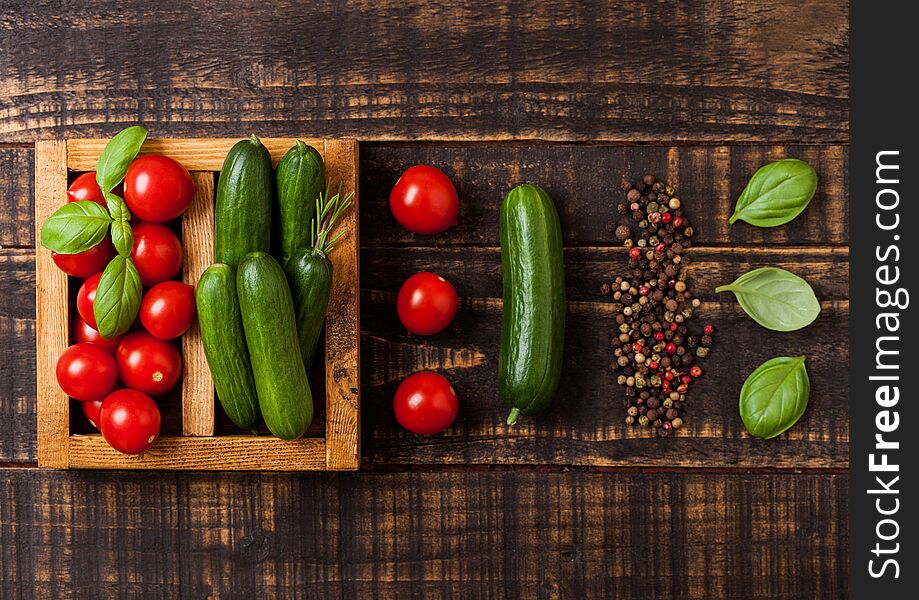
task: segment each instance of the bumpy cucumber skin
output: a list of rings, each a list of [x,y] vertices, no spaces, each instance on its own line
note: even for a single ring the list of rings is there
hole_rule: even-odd
[[[284,156],[277,167],[276,176],[278,206],[277,243],[277,254],[282,265],[287,263],[296,252],[306,249],[312,245],[310,225],[316,210],[316,201],[324,188],[325,175],[323,159],[317,150],[299,140]]]
[[[550,405],[558,387],[562,371],[566,308],[562,237],[559,218],[552,200],[545,191],[535,185],[525,184],[512,189],[505,198],[500,208],[500,236],[503,283],[503,309],[499,359],[499,393],[503,401],[513,409],[507,423],[514,424],[518,414],[532,415],[543,411]]]
[[[284,266],[292,294],[295,310],[300,351],[307,373],[311,370],[317,345],[323,328],[329,301],[332,279],[332,264],[326,256],[318,250],[312,248],[296,252]]]
[[[260,412],[248,349],[245,340],[242,319],[238,302],[235,271],[226,264],[215,264],[206,269],[199,280],[195,293],[196,297],[197,315],[203,346],[219,400],[229,418],[239,427],[257,434],[262,418]]]
[[[247,254],[241,262],[237,274],[237,287],[244,329],[262,416],[269,430],[279,438],[290,440],[300,438],[307,430],[313,418],[313,401],[298,343],[293,302],[284,271],[275,259],[263,251]]]
[[[230,150],[222,166],[217,187],[215,209],[215,262],[227,264],[235,269],[246,254],[256,251],[268,251],[270,247],[272,202],[274,191],[274,176],[269,152],[254,135],[250,139],[237,142]]]

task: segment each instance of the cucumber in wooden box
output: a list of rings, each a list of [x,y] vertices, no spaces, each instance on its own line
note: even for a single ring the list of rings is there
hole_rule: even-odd
[[[249,253],[241,262],[237,274],[237,287],[246,341],[252,365],[261,413],[269,430],[278,437],[289,440],[300,438],[309,427],[313,416],[313,401],[298,342],[294,306],[284,271],[275,259],[265,252]]]

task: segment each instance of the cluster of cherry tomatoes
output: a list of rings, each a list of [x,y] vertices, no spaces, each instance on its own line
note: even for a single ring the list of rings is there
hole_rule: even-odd
[[[131,258],[146,289],[134,330],[113,339],[104,339],[97,330],[93,306],[102,271],[116,253],[108,236],[96,246],[82,253],[69,255],[51,253],[56,265],[67,274],[83,280],[77,295],[77,313],[73,316],[71,336],[72,345],[64,351],[57,362],[56,375],[60,386],[67,395],[79,401],[85,415],[114,449],[130,454],[146,451],[159,435],[162,418],[153,397],[165,394],[175,386],[182,373],[182,357],[173,340],[183,334],[195,320],[194,287],[174,280],[182,269],[183,252],[180,240],[168,223],[182,214],[191,202],[195,187],[188,171],[173,159],[158,155],[145,155],[136,159],[128,169],[123,186],[113,192],[122,195],[132,214],[133,248]],[[79,175],[68,189],[68,202],[87,200],[106,206],[93,172]]]
[[[458,208],[458,193],[446,175],[434,167],[419,165],[409,168],[400,178],[390,193],[390,206],[392,214],[401,225],[414,233],[430,235],[442,232],[457,224]],[[422,371],[407,377],[397,389],[393,405],[395,416],[400,425],[413,433],[428,435],[441,432],[451,425],[458,413],[458,399],[454,389],[447,379],[437,373]],[[445,329],[453,319],[458,309],[458,296],[452,284],[440,275],[428,272],[420,272],[408,278],[399,291],[397,305],[399,319],[409,332],[419,335],[433,335]]]

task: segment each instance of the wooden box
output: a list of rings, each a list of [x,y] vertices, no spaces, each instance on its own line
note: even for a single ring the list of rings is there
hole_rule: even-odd
[[[56,360],[69,344],[71,317],[74,313],[66,275],[57,269],[47,249],[37,246],[36,257],[37,415],[39,467],[49,468],[106,469],[257,470],[354,470],[360,465],[359,319],[358,146],[355,140],[304,139],[324,156],[328,177],[343,181],[343,192],[355,192],[353,207],[338,225],[348,230],[331,255],[335,271],[326,328],[325,361],[325,420],[323,437],[309,437],[290,442],[267,435],[220,435],[215,433],[215,394],[196,325],[180,339],[185,370],[181,382],[181,435],[162,435],[150,450],[138,456],[123,455],[110,447],[100,435],[71,433],[71,400],[59,389],[55,374]],[[213,221],[216,180],[225,156],[237,139],[151,139],[145,143],[141,152],[163,154],[175,158],[191,172],[197,191],[191,206],[180,220],[184,256],[183,280],[195,284],[202,271],[213,262]],[[36,240],[45,219],[65,202],[70,173],[93,171],[107,140],[45,140],[36,143],[35,202]],[[270,152],[275,166],[296,139],[261,139]]]

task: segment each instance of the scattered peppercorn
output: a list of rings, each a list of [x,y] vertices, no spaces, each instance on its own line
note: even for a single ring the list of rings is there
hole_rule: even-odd
[[[601,285],[601,294],[611,296],[617,307],[615,318],[618,330],[611,343],[615,357],[610,367],[619,373],[616,381],[625,388],[626,423],[653,427],[659,436],[667,436],[683,426],[682,414],[688,388],[704,372],[695,362],[707,356],[713,341],[714,326],[705,324],[701,336],[690,333],[687,323],[702,302],[692,296],[685,276],[686,252],[692,245],[693,230],[672,187],[650,175],[646,175],[635,184],[623,177],[619,185],[626,199],[617,205],[617,213],[638,225],[638,235],[634,235],[630,224],[620,223],[615,227],[615,237],[628,251],[628,276],[621,276]]]

